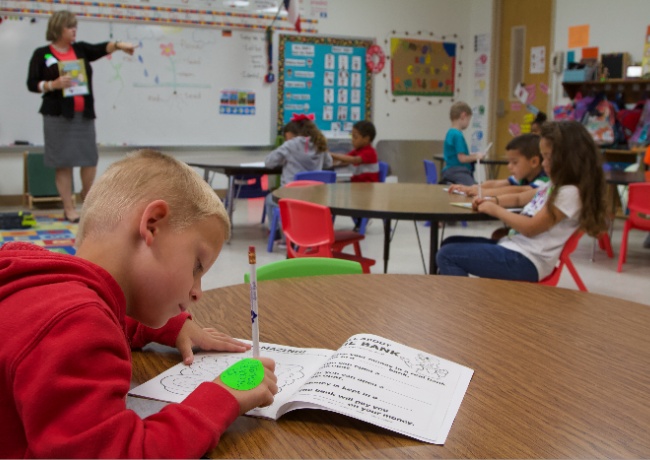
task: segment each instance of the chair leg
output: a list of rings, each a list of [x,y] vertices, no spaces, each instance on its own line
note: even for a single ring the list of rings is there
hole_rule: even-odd
[[[586,287],[570,259],[565,260],[565,264],[577,285],[580,291],[587,292],[589,292],[588,291]]]
[[[617,270],[620,274],[623,265],[626,261],[626,256],[628,239],[628,235],[630,228],[628,225],[628,221],[626,221],[623,231],[620,250],[619,260]]]
[[[359,227],[358,233],[362,234],[360,235],[365,235],[366,228],[369,220],[368,218],[362,218]]]
[[[263,213],[261,219],[261,224],[264,224],[266,217],[266,206],[264,203],[263,208]]]
[[[613,250],[611,244],[611,240],[609,235],[607,232],[603,232],[599,237],[598,240],[600,248],[606,251],[606,253],[609,258],[613,258],[614,256]]]
[[[267,244],[267,252],[273,252],[273,248],[275,239],[275,235],[279,226],[280,217],[279,208],[273,208],[273,212],[271,218],[270,227],[270,231]]]

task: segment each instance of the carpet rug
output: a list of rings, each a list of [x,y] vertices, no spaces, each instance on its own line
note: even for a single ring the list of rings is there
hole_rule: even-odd
[[[57,215],[35,215],[38,226],[26,229],[6,230],[0,230],[0,246],[5,243],[18,241],[23,242],[29,242],[55,252],[74,255],[76,252],[74,247],[78,224],[74,224],[67,221],[62,218],[61,212]]]

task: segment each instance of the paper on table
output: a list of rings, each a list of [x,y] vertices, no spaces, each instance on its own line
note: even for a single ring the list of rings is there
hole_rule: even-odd
[[[265,165],[265,164],[262,160],[261,162],[257,162],[241,163],[240,166],[245,167],[264,167]]]
[[[452,202],[451,205],[463,208],[472,209],[472,203],[466,202]],[[515,212],[517,213],[522,211],[524,209],[519,207],[514,207],[516,208],[504,208],[507,210],[511,212]]]

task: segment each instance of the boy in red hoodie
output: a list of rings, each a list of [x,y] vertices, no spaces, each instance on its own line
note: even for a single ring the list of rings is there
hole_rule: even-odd
[[[185,363],[192,363],[192,345],[212,350],[245,351],[248,346],[214,330],[198,327],[186,310],[201,297],[201,277],[215,261],[231,228],[223,205],[208,185],[188,165],[158,152],[145,149],[113,164],[91,189],[84,203],[78,234],[76,256],[60,255],[26,243],[6,243],[0,250],[0,336],[5,338],[0,355],[0,458],[92,458],[199,457],[216,445],[221,435],[237,416],[258,406],[271,404],[277,389],[273,360],[261,358],[265,376],[260,386],[248,391],[231,390],[218,379],[202,384],[180,404],[172,404],[144,419],[125,407],[131,376],[130,347],[140,347],[151,341],[179,347]]]

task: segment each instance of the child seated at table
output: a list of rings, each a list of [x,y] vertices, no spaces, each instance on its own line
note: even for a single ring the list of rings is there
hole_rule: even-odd
[[[459,101],[452,104],[450,111],[451,127],[447,132],[444,142],[444,159],[445,165],[442,172],[442,183],[471,185],[476,184],[473,175],[474,167],[474,163],[478,160],[484,157],[484,153],[478,153],[470,154],[468,147],[462,132],[468,127],[472,116],[472,111],[469,105],[464,102]]]
[[[506,158],[508,162],[507,166],[512,175],[506,179],[489,180],[481,184],[483,196],[497,196],[510,193],[516,193],[537,188],[550,180],[542,167],[542,158],[539,147],[540,136],[533,134],[523,134],[512,139],[506,146]],[[449,193],[459,192],[472,197],[478,195],[478,185],[469,186],[454,184],[449,187]]]
[[[476,210],[499,219],[511,228],[510,233],[498,241],[487,238],[455,236],[445,239],[437,255],[439,274],[457,276],[475,275],[481,277],[536,282],[545,278],[553,271],[565,243],[576,230],[581,229],[595,238],[606,228],[605,183],[599,152],[591,136],[582,124],[574,121],[546,122],[542,128],[540,148],[543,159],[543,167],[550,178],[549,182],[535,189],[515,194],[479,198],[475,198],[474,205]],[[520,214],[509,212],[507,207],[525,207]]]
[[[336,163],[344,165],[352,165],[354,169],[350,182],[379,182],[379,166],[377,153],[372,144],[376,136],[376,129],[373,123],[365,119],[354,124],[352,130],[352,142],[353,150],[346,154],[341,154],[331,153],[332,157]]]
[[[283,127],[284,142],[280,147],[269,153],[265,159],[265,166],[271,168],[282,166],[281,187],[293,181],[297,172],[320,170],[332,167],[333,162],[327,146],[327,140],[313,121],[314,114],[294,114],[290,122]],[[265,200],[267,223],[269,227],[273,210],[278,205],[273,202],[272,194],[268,194]]]
[[[219,351],[242,352],[250,347],[212,329],[201,329],[186,311],[201,298],[201,277],[213,265],[230,230],[227,213],[214,191],[189,166],[159,152],[143,150],[112,164],[89,192],[83,205],[77,237],[77,256],[63,255],[24,242],[4,244],[0,250],[0,335],[5,338],[0,349],[0,458],[87,458],[198,458],[213,447],[236,417],[256,407],[271,404],[277,391],[273,360],[262,358],[264,376],[261,384],[248,392],[228,388],[219,378],[199,385],[182,403],[169,405],[144,420],[124,405],[131,381],[131,347],[140,347],[151,341],[178,347],[185,363],[192,363],[192,346]]]

